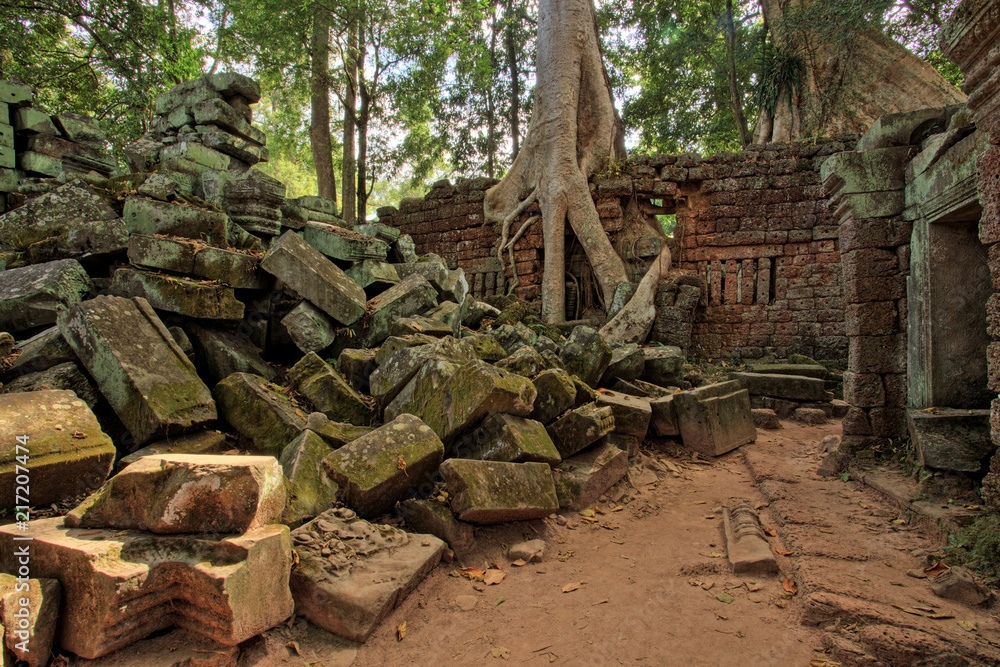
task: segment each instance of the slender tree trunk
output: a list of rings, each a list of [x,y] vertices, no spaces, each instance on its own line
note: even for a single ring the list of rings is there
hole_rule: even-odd
[[[330,11],[320,6],[315,10],[311,35],[311,77],[310,81],[311,99],[310,142],[317,178],[317,187],[318,195],[336,201],[337,196],[332,157],[329,87]]]
[[[510,9],[510,0],[508,0],[507,11],[505,37],[506,55],[511,83],[510,94],[509,119],[512,143],[511,161],[515,160],[519,151],[520,133],[520,74],[517,56],[517,51],[514,36],[514,23],[516,19]]]
[[[610,302],[616,284],[627,279],[625,265],[612,246],[604,230],[590,194],[588,180],[604,159],[624,157],[624,130],[613,104],[610,86],[599,49],[594,8],[591,0],[541,0],[539,7],[535,100],[531,121],[520,152],[503,180],[488,191],[483,205],[487,220],[502,221],[519,205],[525,192],[536,192],[542,215],[544,247],[544,269],[542,291],[542,317],[547,323],[565,320],[565,226],[568,222],[585,251],[606,302]]]
[[[486,85],[487,109],[487,174],[490,179],[495,177],[496,130],[496,107],[493,90],[492,81],[498,68],[496,43],[497,21],[495,1],[491,6],[490,42],[489,53],[491,72],[491,81]]]
[[[356,133],[355,118],[357,103],[358,67],[358,20],[355,16],[351,21],[348,34],[348,48],[347,59],[344,66],[347,80],[344,101],[342,182],[342,216],[346,223],[353,226],[356,219],[356,184],[357,172],[355,139]]]
[[[732,0],[726,0],[726,21],[725,40],[727,60],[727,74],[731,109],[739,131],[741,146],[744,148],[749,145],[751,139],[743,107],[743,96],[737,76],[735,52],[736,33],[733,10]]]
[[[367,218],[367,201],[369,193],[367,187],[367,167],[368,133],[371,110],[371,97],[364,70],[364,64],[366,56],[365,29],[364,19],[362,18],[359,25],[359,69],[358,73],[360,108],[357,119],[357,224],[364,224]]]

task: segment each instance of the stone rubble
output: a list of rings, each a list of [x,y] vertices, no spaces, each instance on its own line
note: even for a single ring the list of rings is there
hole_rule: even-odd
[[[254,167],[268,159],[266,138],[253,124],[253,106],[261,97],[255,81],[225,72],[184,83],[158,97],[151,131],[125,148],[130,174],[77,166],[96,163],[105,137],[84,117],[34,113],[29,92],[0,83],[19,132],[36,138],[17,160],[39,165],[61,150],[59,173],[0,167],[0,192],[21,192],[0,222],[0,433],[25,433],[33,444],[32,501],[42,504],[76,501],[66,518],[31,520],[40,577],[63,591],[54,646],[92,660],[169,628],[180,628],[232,658],[232,647],[281,623],[295,610],[320,628],[362,642],[448,551],[467,553],[476,545],[472,526],[542,518],[561,510],[585,509],[626,477],[629,459],[646,437],[666,437],[709,456],[729,450],[701,444],[709,436],[731,448],[753,439],[747,394],[727,408],[733,421],[710,424],[707,435],[690,435],[680,403],[706,388],[685,392],[684,355],[679,347],[610,344],[597,329],[580,323],[565,335],[516,320],[500,325],[507,300],[472,296],[480,282],[435,254],[418,255],[411,237],[382,222],[346,227],[332,201],[316,197],[287,198],[286,186]],[[689,326],[699,287],[671,282],[671,308],[683,310]],[[12,489],[16,450],[0,441],[2,490]],[[16,530],[0,528],[0,566],[11,569]],[[392,512],[419,535],[374,523]],[[659,319],[653,334],[672,340]],[[11,510],[16,500],[1,496],[0,508]]]

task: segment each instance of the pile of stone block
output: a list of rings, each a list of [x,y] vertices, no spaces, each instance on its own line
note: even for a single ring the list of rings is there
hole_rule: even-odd
[[[33,106],[34,91],[31,87],[8,81],[0,81],[0,214],[6,210],[7,202],[6,194],[17,192],[28,194],[39,191],[39,179],[78,175],[107,177],[117,166],[114,160],[106,154],[106,136],[95,119],[84,115],[65,112],[52,116]]]
[[[250,131],[250,106],[259,95],[252,80],[234,75],[213,75],[180,86],[159,98],[156,130],[129,150],[134,173],[109,179],[54,181],[0,218],[0,432],[23,435],[32,447],[32,502],[77,505],[66,517],[31,521],[39,578],[58,580],[65,603],[55,643],[83,657],[99,656],[174,625],[228,648],[286,619],[294,606],[317,626],[361,642],[450,547],[461,552],[472,544],[472,526],[541,518],[561,509],[585,509],[621,479],[650,429],[708,455],[718,455],[754,438],[747,393],[735,387],[702,388],[685,403],[682,349],[669,346],[610,345],[593,327],[576,326],[567,337],[520,322],[493,327],[501,311],[473,297],[465,274],[432,253],[417,257],[411,239],[381,222],[346,228],[327,199],[286,200],[284,186],[250,165],[265,156],[263,136]],[[0,444],[0,489],[14,489],[18,454],[10,438]],[[17,529],[0,530],[0,561],[10,569]],[[394,513],[421,536],[369,523]],[[289,527],[300,562],[291,566]],[[19,503],[8,493],[0,498],[9,512]]]
[[[765,363],[751,364],[749,371],[732,372],[729,377],[738,381],[750,394],[758,424],[770,428],[776,428],[776,419],[790,419],[809,424],[822,424],[832,418],[843,418],[847,411],[847,404],[835,398],[832,388],[837,386],[836,376],[823,365],[807,358],[796,358],[787,363]]]

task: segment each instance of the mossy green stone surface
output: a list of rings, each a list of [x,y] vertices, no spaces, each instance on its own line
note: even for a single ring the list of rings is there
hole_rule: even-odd
[[[297,438],[306,425],[306,416],[301,409],[296,408],[280,388],[259,376],[246,373],[234,373],[214,386],[213,392],[218,402],[220,416],[231,424],[241,435],[253,441],[255,447],[262,452],[278,457],[287,445]]]
[[[60,330],[123,423],[140,445],[162,437],[207,425],[217,418],[216,408],[210,391],[198,376],[192,364],[147,302],[142,298],[128,299],[101,295],[95,299],[75,305],[60,314],[58,324]]]
[[[93,412],[72,391],[58,390],[41,391],[0,395],[0,447],[0,508],[10,511],[21,502],[16,502],[18,465],[31,471],[29,490],[20,494],[29,497],[31,505],[46,506],[100,487],[110,472],[116,452],[112,439],[103,432]],[[15,439],[25,435],[25,440],[20,443]]]
[[[369,424],[371,420],[370,412],[360,395],[341,375],[314,352],[304,355],[289,371],[289,379],[293,387],[309,399],[318,411],[322,412],[331,420],[361,426]]]
[[[129,197],[126,201],[122,217],[129,232],[150,235],[164,234],[199,240],[217,247],[226,247],[229,222],[225,214],[220,212],[138,197]]]
[[[562,458],[542,423],[533,420],[500,413],[489,417],[475,430],[459,438],[453,446],[457,458],[512,462],[542,462],[553,466],[558,465]]]
[[[419,419],[409,414],[405,414],[337,450],[324,459],[324,467],[331,478],[341,487],[340,498],[363,517],[376,517],[387,511],[413,489],[431,480],[443,458],[444,446],[439,437]]]
[[[309,516],[316,516],[330,507],[336,498],[337,484],[330,479],[322,464],[325,457],[332,453],[333,449],[325,440],[312,431],[306,429],[283,451],[279,460],[285,476],[288,493],[288,502],[282,517],[282,523],[296,525]]]
[[[111,288],[112,293],[119,296],[140,297],[145,299],[155,308],[194,318],[205,319],[238,320],[244,316],[244,304],[236,299],[233,289],[222,285],[202,283],[186,278],[128,268],[122,268],[115,271]]]
[[[533,378],[532,382],[538,394],[530,417],[544,424],[548,423],[573,406],[576,398],[577,390],[572,378],[564,370],[556,369],[551,369],[542,372]]]
[[[449,459],[441,465],[440,471],[452,496],[452,506],[460,520],[480,524],[490,524],[542,518],[558,510],[559,503],[551,469],[547,463],[512,463],[459,459]]]
[[[17,332],[55,322],[60,309],[81,301],[94,287],[84,268],[75,260],[67,259],[0,272],[0,331]]]

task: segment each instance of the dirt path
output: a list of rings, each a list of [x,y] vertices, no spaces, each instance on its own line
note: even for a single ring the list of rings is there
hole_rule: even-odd
[[[748,665],[873,664],[866,655],[888,664],[915,664],[923,656],[940,655],[939,664],[993,663],[1000,655],[993,642],[1000,641],[1000,626],[989,614],[935,597],[928,581],[907,576],[906,571],[923,566],[922,552],[936,547],[879,497],[855,483],[816,477],[821,438],[839,433],[839,423],[816,427],[786,423],[781,431],[761,431],[757,443],[707,464],[650,452],[632,473],[636,488],[617,487],[597,505],[593,520],[573,512],[564,526],[555,520],[480,530],[477,551],[435,571],[358,651],[355,665],[416,664],[424,665],[529,663],[533,664]],[[763,524],[776,532],[771,546],[791,554],[779,557],[782,573],[775,577],[733,576],[725,556],[721,507],[743,497],[760,506]],[[503,557],[505,545],[538,536],[549,542],[544,561],[517,568]],[[487,587],[449,573],[460,565],[484,567],[489,561],[503,565],[507,576],[500,584]],[[908,613],[891,605],[952,616],[939,619]],[[789,597],[781,583],[786,576],[797,584],[798,593]],[[397,627],[406,621],[406,638],[397,640]],[[564,594],[569,584],[580,586]]]

